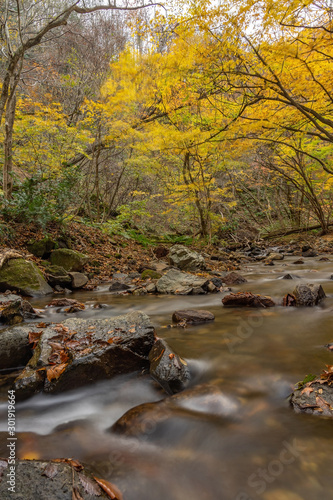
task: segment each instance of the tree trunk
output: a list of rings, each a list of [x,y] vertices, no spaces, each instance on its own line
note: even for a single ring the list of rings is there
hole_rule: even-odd
[[[13,151],[12,147],[13,141],[13,130],[15,115],[16,102],[16,98],[15,93],[7,102],[5,122],[5,130],[4,153],[3,180],[3,187],[4,195],[5,199],[9,199],[12,197],[13,183],[12,173],[13,171]]]

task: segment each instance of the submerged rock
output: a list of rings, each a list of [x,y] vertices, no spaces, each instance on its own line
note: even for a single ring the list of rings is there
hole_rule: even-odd
[[[236,417],[240,410],[240,404],[237,398],[224,394],[214,385],[203,384],[186,390],[157,402],[141,404],[127,411],[110,429],[111,431],[129,436],[138,436],[146,434],[152,434],[159,425],[166,421],[170,421],[174,417],[194,417],[204,414],[209,415],[214,415],[227,418]]]
[[[274,302],[270,297],[266,296],[257,295],[250,292],[240,292],[238,293],[231,293],[225,296],[222,300],[223,305],[227,307],[244,307],[264,308],[276,306]]]
[[[154,329],[148,316],[140,312],[134,312],[125,315],[106,319],[84,319],[74,318],[68,319],[61,324],[53,324],[41,329],[39,339],[37,338],[34,353],[27,366],[16,380],[14,386],[17,392],[18,397],[26,397],[42,390],[46,392],[59,392],[68,390],[121,374],[129,373],[137,370],[148,369],[149,365],[148,356],[155,342]],[[31,326],[21,327],[21,331],[30,332]]]
[[[203,256],[196,252],[191,250],[183,245],[175,245],[170,249],[169,256],[170,264],[182,270],[188,271],[192,271],[201,270],[205,269],[205,260]]]
[[[199,288],[206,293],[209,282],[208,278],[199,277],[186,273],[180,271],[175,269],[171,269],[161,278],[157,281],[156,285],[158,293],[165,294],[182,294],[186,295],[197,292]]]
[[[213,321],[215,318],[214,314],[206,310],[197,310],[189,309],[187,310],[181,310],[173,312],[172,320],[177,323],[184,321],[189,324],[197,323],[201,323],[209,321]]]
[[[246,278],[243,277],[243,276],[236,272],[230,272],[222,278],[223,282],[228,285],[232,285],[241,284],[247,282]]]
[[[19,258],[11,259],[0,269],[0,291],[11,290],[27,296],[41,296],[49,294],[53,292],[52,288],[48,285],[38,267],[32,262]]]
[[[159,338],[155,343],[149,354],[150,368],[150,374],[154,380],[158,382],[169,395],[183,390],[186,386],[190,379],[190,373],[186,361],[172,351],[166,342]]]
[[[49,461],[25,460],[16,460],[13,476],[13,486],[9,483],[12,470],[8,460],[0,459],[0,496],[2,500],[85,500],[91,500],[96,497],[99,500],[110,500],[110,498],[117,500],[122,500],[122,495],[116,486],[112,484],[94,477],[90,471],[76,460],[68,459],[57,459]],[[104,490],[103,484],[108,487],[110,492],[113,492],[113,497]],[[11,491],[9,487],[15,487]]]
[[[301,284],[296,286],[292,294],[295,298],[296,306],[306,306],[310,307],[318,304],[326,297],[325,293],[321,285],[315,284]]]

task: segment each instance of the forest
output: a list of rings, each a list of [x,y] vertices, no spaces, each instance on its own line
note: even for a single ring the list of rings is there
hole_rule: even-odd
[[[3,49],[0,55],[1,94],[0,100],[2,185],[1,212],[3,220],[34,221],[45,229],[48,223],[76,221],[103,228],[112,233],[129,231],[149,235],[182,235],[214,241],[235,230],[250,227],[260,235],[281,230],[301,229],[316,226],[326,233],[332,220],[332,172],[331,160],[332,126],[332,22],[329,4],[325,2],[242,2],[178,1],[146,7],[107,8],[95,2],[85,2],[83,9],[70,1],[19,2],[6,0],[1,7],[1,41]]]
[[[331,498],[332,491],[333,343],[333,2],[329,0],[0,0],[0,500],[319,500]]]

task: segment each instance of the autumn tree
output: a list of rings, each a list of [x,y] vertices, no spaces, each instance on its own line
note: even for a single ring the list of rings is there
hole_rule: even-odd
[[[2,62],[3,72],[0,97],[0,125],[5,115],[5,133],[3,179],[3,190],[6,198],[11,197],[12,185],[11,175],[12,167],[12,146],[16,101],[16,94],[26,62],[35,49],[42,44],[50,41],[55,37],[61,36],[64,28],[73,16],[81,16],[100,11],[138,10],[156,4],[150,3],[130,6],[126,3],[121,6],[109,1],[105,3],[96,2],[61,0],[56,2],[52,1],[7,0],[0,6],[0,16],[2,52]]]

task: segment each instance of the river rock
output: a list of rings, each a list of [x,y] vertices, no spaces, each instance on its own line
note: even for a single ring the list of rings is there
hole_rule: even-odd
[[[71,277],[68,273],[63,267],[55,265],[48,265],[45,270],[47,282],[53,287],[59,286],[64,288],[69,287],[71,287],[72,281]]]
[[[243,277],[243,276],[236,272],[231,272],[227,274],[222,278],[222,279],[225,284],[230,285],[234,285],[241,284],[247,282],[246,278]]]
[[[20,296],[8,293],[0,295],[0,322],[12,325],[20,323],[27,318],[33,318],[37,316],[36,312],[28,301],[23,300]]]
[[[214,314],[206,310],[195,310],[190,309],[186,310],[181,310],[173,312],[172,320],[177,323],[181,322],[185,320],[187,324],[199,323],[203,323],[209,321],[213,321],[215,318]]]
[[[274,252],[273,252],[268,255],[268,259],[272,261],[279,261],[284,259],[284,255],[280,253]]]
[[[53,292],[52,288],[47,283],[38,267],[32,262],[19,258],[11,259],[5,263],[3,267],[0,270],[0,292],[4,292],[7,290],[14,291],[27,296],[41,296],[49,294]]]
[[[186,361],[173,352],[165,341],[159,338],[155,343],[149,354],[150,368],[150,374],[154,380],[158,382],[168,394],[173,394],[177,392],[182,391],[190,380],[190,373]]]
[[[14,386],[17,392],[18,397],[25,397],[42,390],[46,392],[59,392],[76,388],[87,384],[149,367],[148,356],[155,342],[154,329],[148,316],[141,312],[134,312],[121,316],[104,319],[84,319],[74,318],[68,319],[61,324],[51,324],[42,329],[39,341],[26,368],[16,380]],[[20,328],[28,333],[32,329],[31,325]]]
[[[14,369],[25,366],[33,355],[29,343],[29,328],[18,326],[2,329],[0,332],[0,365],[1,369]]]
[[[113,293],[123,292],[127,291],[131,289],[131,286],[126,284],[127,283],[122,283],[116,280],[112,282],[109,288],[109,291]]]
[[[321,285],[315,284],[298,284],[295,288],[292,294],[295,298],[296,306],[313,306],[319,304],[326,296],[324,291]]]
[[[0,459],[0,499],[5,500],[91,500],[98,498],[98,500],[110,500],[111,497],[117,500],[122,500],[122,495],[116,486],[110,483],[109,487],[115,496],[108,495],[98,483],[92,473],[85,467],[77,461],[70,459],[58,459],[49,461],[25,460],[16,459],[15,468],[15,492],[9,490],[8,478],[7,476],[10,472],[10,465],[6,459]]]
[[[284,275],[282,278],[282,279],[289,280],[297,279],[301,278],[299,276],[288,273],[289,274]]]
[[[155,293],[157,290],[155,283],[149,283],[146,287],[146,289],[147,293]]]
[[[269,296],[263,296],[249,292],[239,292],[237,293],[231,293],[223,298],[222,302],[225,307],[244,307],[264,308],[276,306],[274,302]]]
[[[145,269],[141,274],[141,280],[150,279],[157,279],[161,278],[162,275],[156,271],[152,269]]]
[[[317,253],[314,249],[310,248],[307,250],[302,252],[302,256],[305,257],[314,257],[318,256],[318,251]]]
[[[321,381],[316,382],[316,381],[308,383],[293,392],[290,398],[290,402],[296,412],[302,412],[322,416],[333,417],[333,387],[326,382]]]
[[[215,386],[207,384],[203,384],[186,390],[157,402],[141,404],[127,411],[110,429],[110,431],[129,436],[139,436],[145,434],[152,434],[158,425],[175,417],[180,416],[184,419],[184,410],[188,411],[188,418],[192,415],[199,414],[215,415],[228,418],[237,416],[240,410],[240,403],[235,397],[226,395]]]
[[[88,282],[89,281],[87,276],[85,274],[77,272],[70,272],[68,273],[71,279],[71,285],[73,289],[79,289],[85,286]]]
[[[202,290],[206,292],[209,281],[207,278],[199,277],[186,273],[180,271],[175,269],[171,269],[158,280],[156,284],[158,293],[165,294],[182,294],[187,295],[193,293],[193,289],[200,287]]]
[[[175,245],[171,247],[169,255],[170,264],[182,270],[187,271],[192,271],[201,270],[205,269],[205,261],[203,256],[196,252],[191,250],[183,245]]]
[[[65,248],[60,248],[53,251],[50,258],[51,264],[63,267],[67,272],[80,272],[83,268],[85,264],[89,261],[89,257],[83,254],[76,251]]]
[[[293,262],[293,264],[301,265],[305,263],[304,262],[302,259],[298,259],[298,260]]]

